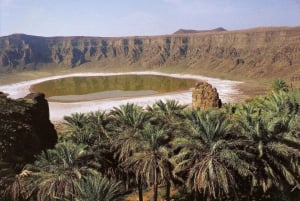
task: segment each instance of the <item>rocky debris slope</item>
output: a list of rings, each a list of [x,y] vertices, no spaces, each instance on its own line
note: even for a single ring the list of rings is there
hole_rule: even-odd
[[[236,31],[227,31],[188,33],[148,37],[117,37],[113,38],[103,37],[41,37],[18,34],[2,37],[0,37],[0,73],[6,73],[14,70],[35,69],[39,69],[45,64],[51,67],[67,67],[72,68],[77,66],[86,65],[96,67],[105,67],[109,68],[118,67],[130,67],[141,70],[172,68],[188,70],[195,72],[202,70],[237,75],[251,78],[274,76],[279,77],[300,74],[300,27],[284,27],[280,28],[276,28],[260,28]]]
[[[219,95],[216,89],[217,88],[212,87],[212,85],[206,82],[197,82],[192,92],[192,105],[193,109],[208,109],[213,107],[217,107],[220,108],[222,104],[221,99],[219,99]]]
[[[49,119],[49,110],[48,103],[44,95],[39,93],[35,94],[30,94],[24,98],[15,100],[7,98],[6,94],[0,93],[0,161],[4,161],[12,163],[24,163],[32,161],[34,159],[34,155],[45,149],[53,148],[57,141],[57,133]]]

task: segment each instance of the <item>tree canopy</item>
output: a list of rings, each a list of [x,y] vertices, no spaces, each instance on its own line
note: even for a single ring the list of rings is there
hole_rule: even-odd
[[[150,191],[153,201],[160,200],[241,200],[278,200],[297,201],[300,195],[300,125],[300,90],[278,90],[264,96],[254,98],[244,103],[234,103],[226,104],[220,109],[192,110],[174,100],[159,101],[152,105],[145,108],[130,103],[114,108],[110,111],[98,111],[87,114],[76,113],[64,118],[64,123],[67,128],[60,136],[59,140],[54,149],[49,149],[37,155],[34,161],[22,166],[19,171],[10,171],[10,163],[0,161],[1,171],[0,193],[5,201],[42,200],[52,201],[57,200],[123,200],[137,192],[136,197],[141,201],[146,199],[145,192]],[[6,125],[1,125],[3,131],[14,129]]]

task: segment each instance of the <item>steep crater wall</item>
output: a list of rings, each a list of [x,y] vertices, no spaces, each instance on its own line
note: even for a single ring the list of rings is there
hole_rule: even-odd
[[[285,76],[294,74],[299,72],[300,64],[300,27],[295,27],[291,28],[261,28],[237,31],[208,32],[188,34],[181,34],[147,37],[119,37],[115,38],[93,37],[42,37],[19,34],[2,37],[0,39],[0,73],[10,72],[13,69],[25,70],[23,69],[38,69],[44,64],[48,64],[72,68],[89,63],[94,66],[98,67],[113,66],[120,67],[124,66],[128,67],[136,67],[140,69],[152,69],[168,67],[180,67],[184,69],[190,68],[194,70],[203,69],[219,72],[232,73],[240,73],[247,77],[263,77],[272,74]]]

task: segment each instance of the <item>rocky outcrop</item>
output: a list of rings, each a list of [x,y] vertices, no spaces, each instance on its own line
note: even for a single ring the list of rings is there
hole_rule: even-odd
[[[170,35],[147,37],[118,37],[114,38],[102,37],[41,37],[19,34],[2,37],[0,37],[0,74],[11,71],[29,69],[38,69],[44,66],[63,68],[73,68],[79,66],[91,66],[95,68],[103,67],[107,68],[122,67],[131,67],[135,69],[142,70],[170,68],[175,68],[181,70],[189,70],[192,72],[216,72],[255,78],[272,76],[281,77],[300,74],[300,27],[284,28],[260,28],[237,31],[213,31],[207,32],[174,34]]]
[[[57,141],[57,133],[49,119],[49,109],[47,100],[45,100],[44,94],[31,94],[22,99],[14,100],[6,97],[6,94],[0,93],[0,160],[12,163],[24,163],[32,161],[35,155],[39,153],[44,149],[53,148]]]
[[[214,107],[216,107],[220,108],[222,104],[221,99],[219,99],[219,96],[217,90],[211,85],[206,82],[197,82],[192,92],[192,105],[193,109],[206,109]]]

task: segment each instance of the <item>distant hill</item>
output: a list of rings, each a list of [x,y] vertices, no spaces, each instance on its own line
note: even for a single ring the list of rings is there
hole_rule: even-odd
[[[176,34],[157,36],[109,37],[86,37],[82,36],[78,37],[47,37],[33,36],[22,34],[16,34],[3,37],[0,37],[0,75],[8,72],[30,70],[38,70],[42,68],[54,68],[69,69],[88,66],[97,69],[105,68],[107,70],[121,69],[138,70],[164,70],[185,72],[185,71],[198,73],[205,72],[212,72],[233,75],[237,77],[261,78],[270,77],[283,77],[300,76],[300,27],[262,27],[252,29],[232,31],[226,31],[222,28],[207,31],[179,30]]]
[[[194,33],[209,32],[219,32],[228,31],[222,27],[219,27],[214,29],[208,30],[198,30],[184,29],[180,29],[173,33],[174,34],[190,34]]]

